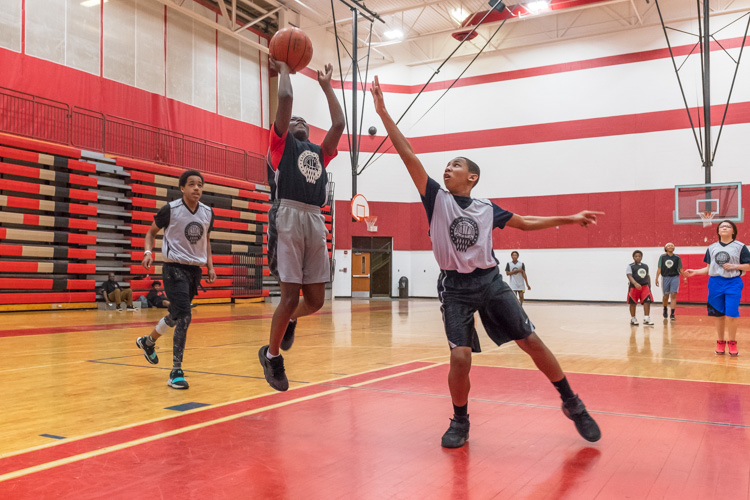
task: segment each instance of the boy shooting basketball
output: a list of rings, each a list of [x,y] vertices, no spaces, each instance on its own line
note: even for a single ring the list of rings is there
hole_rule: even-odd
[[[430,235],[435,257],[441,269],[438,288],[446,334],[451,351],[448,382],[455,413],[442,440],[442,447],[455,448],[463,446],[469,437],[468,401],[472,352],[480,352],[480,345],[474,323],[474,315],[477,310],[490,338],[498,345],[514,340],[553,384],[561,395],[563,413],[574,422],[579,433],[588,441],[597,441],[601,436],[600,430],[580,399],[572,390],[556,358],[537,335],[532,324],[507,284],[502,280],[492,248],[492,229],[508,226],[523,230],[535,230],[567,224],[594,225],[599,212],[584,211],[575,215],[560,217],[521,216],[504,210],[488,200],[472,199],[469,194],[480,178],[480,168],[468,158],[458,157],[449,161],[442,176],[447,190],[442,190],[437,182],[430,178],[408,142],[387,112],[377,76],[371,87],[375,108],[422,198],[430,226]]]
[[[286,391],[289,385],[280,349],[287,350],[292,346],[297,319],[315,312],[322,307],[325,297],[325,283],[330,282],[330,266],[327,244],[327,230],[320,208],[326,204],[328,191],[326,165],[337,155],[337,146],[345,126],[345,118],[331,86],[332,65],[328,64],[323,72],[318,71],[318,81],[327,99],[332,123],[321,145],[309,142],[309,128],[303,118],[292,115],[293,94],[289,66],[270,57],[271,66],[278,71],[278,105],[275,122],[270,131],[270,144],[267,159],[269,183],[271,187],[273,204],[269,214],[268,237],[268,256],[270,270],[280,283],[281,297],[272,319],[269,344],[261,347],[258,354],[267,382],[277,391]],[[300,290],[304,297],[300,301]]]
[[[170,301],[167,316],[163,317],[148,336],[140,337],[136,340],[137,346],[142,349],[148,362],[152,364],[158,364],[158,357],[154,347],[157,340],[172,327],[176,327],[173,336],[173,367],[167,384],[174,389],[189,389],[181,366],[186,342],[187,331],[191,321],[191,303],[200,285],[202,265],[208,268],[208,282],[212,283],[217,278],[213,266],[209,232],[213,229],[214,214],[211,208],[200,202],[204,183],[202,174],[194,169],[181,174],[178,184],[183,194],[182,198],[173,201],[163,206],[154,217],[154,222],[146,235],[144,247],[143,267],[149,270],[153,262],[156,235],[164,228],[162,251],[165,262],[162,267],[164,288]]]

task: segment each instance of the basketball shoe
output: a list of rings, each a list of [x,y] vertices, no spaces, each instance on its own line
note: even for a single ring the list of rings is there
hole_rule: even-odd
[[[155,344],[148,345],[147,338],[146,336],[137,338],[136,342],[137,346],[143,350],[145,357],[150,364],[158,364],[158,357],[155,351]]]
[[[650,316],[645,316],[643,322],[644,326],[654,326],[654,323],[651,321]]]
[[[716,354],[723,355],[725,354],[726,342],[726,341],[721,340],[717,340],[717,343],[715,351]]]
[[[462,417],[455,416],[449,420],[451,420],[449,427],[442,437],[441,446],[445,448],[459,448],[463,446],[469,438],[469,430],[470,428],[469,415]]]
[[[295,333],[297,322],[296,318],[295,320],[290,320],[290,321],[287,327],[283,338],[281,344],[280,348],[285,351],[290,349],[295,339]]]
[[[739,354],[737,346],[737,341],[728,341],[727,344],[728,344],[729,352],[730,356],[734,356],[735,358]]]
[[[667,319],[668,317],[668,307],[664,306],[663,309],[663,318]]]
[[[281,355],[268,360],[267,353],[270,346],[266,345],[261,347],[258,353],[259,359],[264,371],[265,378],[271,387],[278,391],[286,391],[289,387],[289,383],[285,373],[283,358]]]
[[[632,317],[630,321],[630,325],[633,326],[637,326],[639,325],[638,321],[636,317]]]
[[[180,368],[176,368],[171,371],[168,382],[168,386],[172,387],[172,388],[181,390],[188,389],[189,385],[184,377],[184,373]]]
[[[566,417],[574,421],[576,429],[583,438],[590,442],[598,441],[601,437],[601,432],[598,425],[595,421],[588,413],[585,406],[577,395],[569,399],[563,401],[562,410]]]

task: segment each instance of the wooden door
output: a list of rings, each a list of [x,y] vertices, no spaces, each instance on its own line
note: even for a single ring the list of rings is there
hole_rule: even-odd
[[[371,270],[370,263],[370,253],[366,252],[353,252],[352,257],[352,297],[360,297],[370,298],[370,293]]]

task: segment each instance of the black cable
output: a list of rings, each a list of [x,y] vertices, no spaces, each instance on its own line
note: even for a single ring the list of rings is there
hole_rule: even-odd
[[[331,0],[331,5],[333,21],[334,31],[336,40],[337,56],[340,75],[339,81],[340,79],[342,94],[344,111],[348,145],[350,153],[350,158],[353,160],[351,149],[351,141],[349,129],[348,113],[346,103],[345,91],[343,79],[343,73],[341,65],[341,59],[339,45],[339,37],[337,31],[336,19],[333,0]]]

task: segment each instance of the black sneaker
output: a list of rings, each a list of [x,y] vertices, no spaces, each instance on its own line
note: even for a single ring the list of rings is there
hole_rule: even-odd
[[[470,423],[468,416],[464,417],[459,417],[451,418],[451,422],[448,429],[442,437],[441,446],[445,448],[459,448],[463,446],[469,438]]]
[[[588,413],[585,406],[579,397],[577,396],[563,401],[562,409],[564,414],[570,419],[574,421],[577,430],[582,437],[588,441],[595,442],[601,438],[601,432],[598,425]]]
[[[671,311],[670,320],[674,321],[676,319],[675,316],[675,311],[673,310]]]
[[[668,318],[668,307],[663,307],[663,318]]]
[[[295,338],[295,333],[297,322],[296,318],[295,320],[289,322],[280,346],[281,349],[285,351],[289,350],[291,348]]]
[[[158,364],[159,360],[157,355],[155,352],[155,345],[149,346],[146,341],[146,336],[137,338],[136,342],[137,346],[143,350],[145,357],[150,364]]]
[[[173,369],[170,374],[168,385],[175,389],[180,389],[182,390],[190,388],[188,384],[181,369]]]
[[[280,355],[272,359],[268,359],[266,355],[270,346],[266,345],[261,347],[258,353],[260,362],[263,367],[265,379],[271,387],[278,391],[286,391],[289,387],[289,383],[285,374],[285,370],[283,360],[283,356]]]

